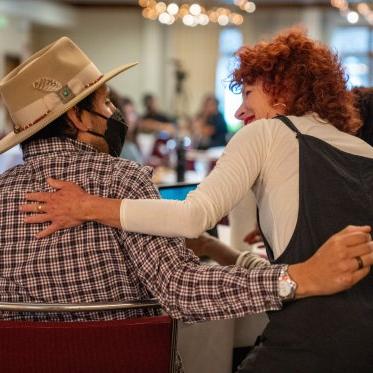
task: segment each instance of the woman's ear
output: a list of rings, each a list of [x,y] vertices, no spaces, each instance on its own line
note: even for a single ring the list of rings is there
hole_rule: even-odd
[[[66,112],[67,116],[70,122],[80,131],[81,131],[85,132],[89,130],[88,125],[87,127],[86,121],[83,120],[83,117],[87,114],[79,111],[78,107],[75,106]]]

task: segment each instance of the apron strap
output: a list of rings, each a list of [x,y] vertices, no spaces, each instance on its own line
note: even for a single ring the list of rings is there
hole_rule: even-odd
[[[286,126],[294,132],[296,133],[296,137],[303,135],[301,133],[296,127],[293,123],[287,116],[279,115],[275,117],[274,118],[274,119],[278,119],[283,122]]]
[[[272,263],[274,261],[274,257],[272,248],[266,238],[261,228],[259,214],[259,210],[257,206],[256,211],[257,224],[262,237],[263,241],[264,242],[268,258]]]

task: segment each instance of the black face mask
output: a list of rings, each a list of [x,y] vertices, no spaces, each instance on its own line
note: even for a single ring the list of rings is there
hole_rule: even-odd
[[[98,133],[93,131],[87,131],[90,133],[97,136],[104,138],[109,147],[109,154],[117,158],[121,153],[124,144],[127,131],[128,127],[120,111],[117,109],[110,117],[106,117],[98,112],[93,111],[89,111],[89,112],[102,118],[107,121],[107,128],[104,135]]]

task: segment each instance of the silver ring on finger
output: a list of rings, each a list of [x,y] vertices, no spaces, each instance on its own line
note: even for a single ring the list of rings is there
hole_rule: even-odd
[[[361,257],[360,256],[356,256],[355,258],[357,262],[358,266],[358,270],[362,269],[364,267],[364,263]]]

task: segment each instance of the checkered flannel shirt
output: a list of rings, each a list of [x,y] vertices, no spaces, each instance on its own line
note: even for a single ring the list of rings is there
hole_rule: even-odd
[[[277,289],[277,282],[282,266],[273,266],[263,269],[246,270],[238,267],[202,266],[198,259],[184,244],[184,240],[180,238],[168,238],[130,233],[89,222],[74,228],[62,230],[44,239],[36,239],[34,235],[50,223],[26,225],[23,221],[25,214],[19,211],[19,206],[25,202],[25,193],[35,191],[52,191],[45,180],[49,177],[76,182],[89,193],[111,198],[160,198],[150,178],[151,172],[149,168],[140,166],[133,162],[97,152],[92,146],[70,139],[52,138],[32,142],[23,147],[25,164],[16,167],[0,175],[0,300],[11,302],[68,303],[81,302],[109,302],[138,300],[156,297],[165,309],[172,317],[190,322],[238,317],[246,314],[281,309],[281,303]],[[90,313],[56,314],[0,313],[0,318],[9,319],[54,320],[59,321],[113,319],[153,315],[152,311],[130,310]]]

